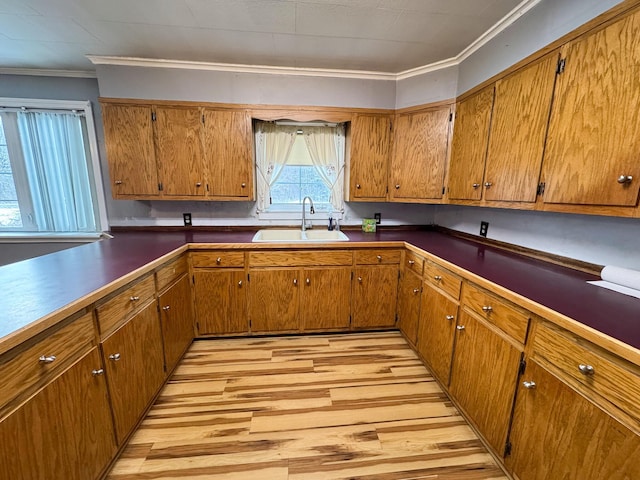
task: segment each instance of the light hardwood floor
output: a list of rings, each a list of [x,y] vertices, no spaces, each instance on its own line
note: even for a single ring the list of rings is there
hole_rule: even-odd
[[[466,480],[507,479],[401,335],[395,332],[356,334],[212,340],[196,340],[108,476],[108,480],[163,479],[184,478],[224,480],[328,480],[332,479],[367,480],[434,479]]]

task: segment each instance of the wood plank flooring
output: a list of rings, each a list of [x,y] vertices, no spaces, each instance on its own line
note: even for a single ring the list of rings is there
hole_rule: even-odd
[[[435,479],[466,480],[507,479],[503,473],[400,334],[395,332],[357,334],[211,340],[195,341],[108,476],[109,480],[167,479],[184,478],[222,480],[370,480]]]

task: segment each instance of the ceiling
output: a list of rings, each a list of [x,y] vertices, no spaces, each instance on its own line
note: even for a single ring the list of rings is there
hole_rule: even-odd
[[[95,68],[85,55],[136,57],[203,62],[398,73],[456,57],[517,7],[530,2],[521,0],[0,0],[0,68],[91,71]]]

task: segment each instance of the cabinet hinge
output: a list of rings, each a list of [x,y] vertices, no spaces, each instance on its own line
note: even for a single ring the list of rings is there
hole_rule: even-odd
[[[450,123],[453,119],[453,113],[451,112],[449,116],[449,121]]]
[[[566,59],[563,58],[559,60],[557,66],[556,74],[560,74],[564,72],[566,63]]]
[[[154,112],[151,113],[151,118],[154,123],[156,120],[156,113]]]
[[[390,121],[389,124],[390,131],[393,131],[393,121]]]
[[[202,123],[205,124],[205,116],[203,113],[202,118]]]
[[[249,283],[250,279],[250,274],[247,274],[247,280]]]
[[[504,456],[505,457],[509,456],[511,453],[512,449],[512,445],[510,441],[507,441],[505,445]]]
[[[519,374],[521,375],[525,373],[526,367],[526,362],[523,358],[520,362],[519,370]]]
[[[195,285],[195,275],[192,275],[192,284]]]
[[[446,191],[446,187],[444,186],[443,185],[442,191],[442,195],[444,195]]]
[[[543,182],[537,186],[536,195],[539,196],[543,194],[545,190],[545,183]]]
[[[158,183],[158,189],[159,191],[163,191],[163,185],[162,183]]]
[[[249,319],[249,328],[251,331],[252,327],[252,321],[253,320]]]
[[[351,279],[352,281],[354,277],[354,273],[352,270],[351,272]]]

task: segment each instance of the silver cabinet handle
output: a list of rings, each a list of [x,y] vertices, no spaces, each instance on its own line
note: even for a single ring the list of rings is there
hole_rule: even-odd
[[[416,294],[420,292],[420,289],[416,288],[414,288],[413,291],[414,294]]]
[[[140,299],[140,297],[138,296],[131,296],[130,299],[130,301],[135,302],[135,301],[139,301]]]
[[[244,188],[246,187],[246,183],[242,182],[244,183],[241,183],[241,187]]]
[[[123,182],[120,180],[116,180],[114,183],[117,185],[121,185]]]
[[[485,182],[484,186],[487,188],[490,188],[492,186],[492,182]]]
[[[199,187],[203,184],[200,182],[198,182],[195,184],[197,188],[198,187]]]
[[[436,275],[435,277],[434,275],[434,280],[439,282],[440,281],[442,280],[442,277],[438,275]]]
[[[523,384],[524,387],[528,389],[535,389],[536,387],[536,383],[532,381],[524,381]]]
[[[167,306],[163,306],[162,309],[162,310],[166,311],[170,310],[170,305],[165,305]]]
[[[238,285],[240,288],[243,284],[243,282],[241,279],[238,283]]]
[[[408,264],[412,266],[413,265],[415,264],[415,261],[413,260],[408,260]]]
[[[363,279],[362,277],[358,277],[357,280],[358,278],[358,282],[362,283]]]
[[[398,189],[396,190],[400,189],[400,185],[398,184],[396,184],[395,187],[395,189]]]
[[[585,364],[581,364],[577,367],[581,373],[585,375],[593,375],[595,372],[595,368],[591,365]]]
[[[356,184],[356,188],[359,189],[361,188],[361,185],[360,184]]]
[[[447,320],[451,321],[455,319],[455,316],[451,315],[446,315],[445,319],[446,317],[446,321]]]
[[[465,326],[463,325],[460,325],[456,326],[456,329],[460,331],[461,331],[465,330]]]
[[[113,360],[115,362],[119,361],[121,356],[120,353],[116,353],[114,354],[110,354],[108,358],[111,360]]]
[[[48,364],[52,363],[56,360],[56,356],[50,355],[51,356],[43,355],[39,357],[39,362],[44,364]]]
[[[216,259],[216,263],[219,264],[220,264],[222,260],[221,257],[219,257]]]
[[[493,311],[492,306],[482,306],[482,310],[488,313]]]
[[[474,189],[476,189],[480,187],[482,185],[479,183],[473,183],[472,185]]]
[[[95,376],[99,376],[105,373],[104,372],[104,371],[101,367],[100,369],[96,369],[92,370],[92,375]]]
[[[310,278],[306,278],[306,285],[310,285],[311,281],[310,283]]]
[[[379,262],[383,261],[382,260],[382,256],[381,255],[377,255],[376,257]]]
[[[633,179],[633,176],[629,175],[620,175],[617,180],[618,183],[623,184],[631,183]]]
[[[297,286],[298,282],[297,279],[294,279],[293,282],[293,284]]]

